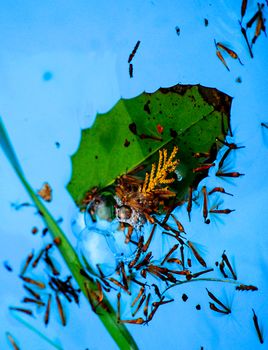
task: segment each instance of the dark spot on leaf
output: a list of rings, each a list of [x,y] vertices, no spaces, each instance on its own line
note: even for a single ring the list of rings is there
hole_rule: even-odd
[[[204,23],[207,28],[208,24],[209,23],[207,18],[204,18]]]
[[[215,109],[216,110],[224,113],[229,116],[230,115],[230,111],[232,99],[233,98],[223,93],[216,89],[212,88],[206,88],[200,85],[198,85],[198,90],[200,94],[201,94],[203,98],[208,104],[212,104]]]
[[[124,143],[124,146],[127,147],[130,145],[130,141],[126,139]]]
[[[170,136],[174,138],[177,137],[178,133],[177,135],[177,131],[171,128],[170,129]]]
[[[129,124],[129,130],[135,135],[137,135],[137,128],[136,123],[132,122],[134,123]]]
[[[196,310],[201,310],[201,308],[200,304],[197,304],[196,306]]]
[[[150,100],[149,100],[145,103],[144,107],[144,111],[149,114],[151,114],[151,111],[149,105],[150,104]]]
[[[175,28],[175,29],[178,36],[180,35],[180,29],[177,25]]]
[[[95,159],[97,160],[98,159],[98,155],[95,155]]]
[[[185,293],[182,295],[182,299],[185,303],[187,301],[188,297]]]

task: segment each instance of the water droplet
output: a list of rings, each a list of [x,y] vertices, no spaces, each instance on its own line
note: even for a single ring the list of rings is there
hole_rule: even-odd
[[[180,171],[179,170],[175,170],[175,173],[177,177],[177,181],[182,181],[183,179],[183,177]]]
[[[114,205],[115,201],[111,195],[107,196],[96,196],[88,205],[86,209],[84,219],[85,217],[85,223],[88,228],[92,226],[95,227],[97,223],[99,228],[103,227],[104,228],[108,226],[114,218],[115,216],[115,212]]]
[[[132,260],[134,256],[137,249],[136,245],[130,242],[129,243],[125,243],[125,241],[128,230],[127,228],[121,229],[119,223],[116,219],[114,222],[114,228],[112,232],[111,233],[111,237],[112,237],[108,242],[109,245],[114,254],[117,261],[123,261],[126,263]],[[134,229],[131,238],[133,241],[138,242],[140,234],[141,234],[140,231]]]
[[[110,244],[108,244],[109,236],[109,232],[99,229],[95,228],[91,228],[90,230],[86,228],[81,232],[79,237],[77,246],[77,250],[82,262],[84,257],[89,265],[95,273],[98,273],[97,264],[99,265],[105,276],[113,274],[115,270],[116,266],[116,261],[113,253],[110,248]]]

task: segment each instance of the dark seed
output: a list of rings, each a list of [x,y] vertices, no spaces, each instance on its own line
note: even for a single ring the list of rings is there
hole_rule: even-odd
[[[185,293],[182,295],[182,299],[185,303],[187,301],[188,297]]]

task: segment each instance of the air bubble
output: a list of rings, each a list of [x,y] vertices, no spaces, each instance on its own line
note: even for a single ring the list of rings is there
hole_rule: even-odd
[[[126,237],[128,233],[128,224],[122,225],[121,219],[115,216],[115,202],[112,196],[108,195],[109,196],[96,196],[88,205],[84,214],[85,229],[79,234],[78,239],[77,250],[82,262],[85,260],[95,273],[98,273],[97,265],[99,265],[106,276],[113,274],[119,262],[127,263],[133,259],[137,249],[137,245],[131,242],[125,243]],[[141,231],[134,228],[131,237],[134,242],[138,242],[141,232]],[[129,214],[127,208],[123,208],[120,212],[122,216],[126,216]]]
[[[177,176],[177,181],[179,181],[179,182],[183,180],[183,177],[180,171],[179,170],[175,170],[176,178]]]

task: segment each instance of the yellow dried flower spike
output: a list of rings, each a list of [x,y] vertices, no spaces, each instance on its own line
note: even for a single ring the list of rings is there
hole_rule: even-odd
[[[175,145],[171,154],[168,159],[167,149],[159,150],[159,158],[158,165],[156,171],[156,166],[153,162],[151,172],[150,174],[146,173],[145,179],[142,187],[139,188],[142,193],[147,193],[157,191],[157,189],[160,185],[169,184],[176,180],[173,178],[167,178],[167,176],[175,170],[177,165],[178,165],[179,161],[178,159],[174,159],[178,151],[178,147]]]

